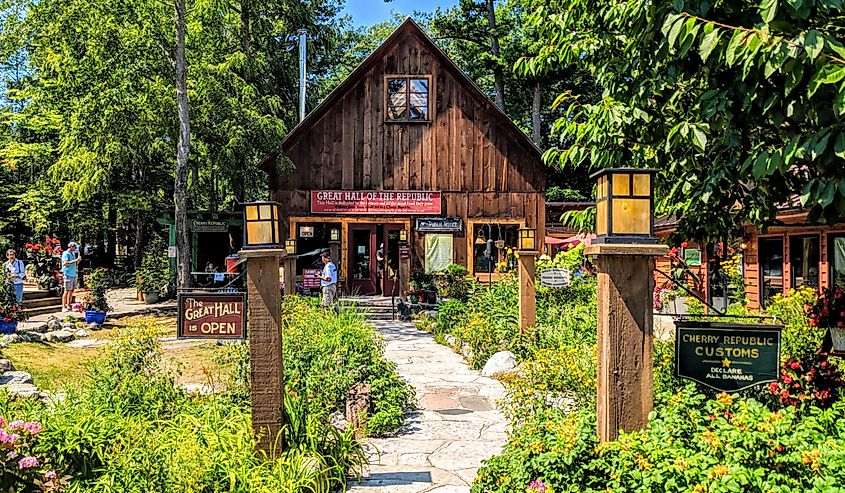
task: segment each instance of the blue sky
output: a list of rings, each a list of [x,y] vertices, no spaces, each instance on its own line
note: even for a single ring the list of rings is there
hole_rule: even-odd
[[[363,26],[370,25],[387,20],[391,18],[391,11],[395,11],[403,15],[410,15],[414,10],[421,11],[433,11],[437,6],[445,8],[453,6],[457,4],[459,0],[395,0],[387,4],[382,0],[346,0],[346,4],[343,10],[344,13],[351,15],[353,21],[356,26]]]

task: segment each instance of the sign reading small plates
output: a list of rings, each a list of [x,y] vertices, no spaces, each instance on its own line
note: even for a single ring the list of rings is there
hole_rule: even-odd
[[[246,298],[244,293],[233,294],[201,293],[180,293],[178,297],[178,319],[177,338],[224,339],[246,339]]]
[[[541,269],[539,276],[541,285],[552,288],[559,288],[567,286],[571,283],[571,274],[569,270],[564,268],[547,268],[542,270]]]
[[[730,324],[681,320],[676,322],[675,357],[676,375],[681,378],[689,379],[719,391],[734,392],[777,380],[779,371],[780,338],[782,326],[757,324]]]
[[[415,230],[419,232],[440,233],[460,233],[463,229],[463,225],[462,218],[415,218]]]

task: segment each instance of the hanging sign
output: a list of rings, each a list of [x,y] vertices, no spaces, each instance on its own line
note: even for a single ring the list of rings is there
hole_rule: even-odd
[[[176,258],[177,256],[177,247],[175,246],[169,246],[168,249],[168,257],[171,258]]]
[[[399,248],[399,258],[402,260],[410,259],[410,249],[408,245],[400,245]]]
[[[701,249],[684,249],[684,263],[688,266],[701,266]]]
[[[569,270],[564,268],[547,268],[542,270],[541,269],[539,276],[541,285],[552,288],[561,288],[570,285],[571,281],[571,274]]]
[[[460,233],[463,229],[463,223],[461,218],[415,218],[415,230],[419,232],[442,233]]]
[[[676,327],[675,350],[675,370],[676,376],[694,381],[706,386],[720,391],[735,392],[760,384],[777,381],[779,372],[780,337],[782,326],[757,324],[732,324],[681,320],[675,322]]]
[[[193,220],[191,226],[191,230],[195,232],[224,232],[224,233],[228,231],[228,226],[227,222],[223,221],[203,220]]]
[[[246,339],[246,298],[244,293],[234,294],[200,293],[179,293],[178,298],[178,319],[177,338],[220,339]]]
[[[302,282],[303,288],[307,289],[320,288],[321,286],[320,281],[320,277],[322,274],[322,269],[303,269]]]
[[[311,191],[311,212],[317,214],[379,214],[396,215],[425,214],[440,215],[442,207],[441,192],[423,191]]]
[[[300,226],[299,229],[299,236],[302,238],[313,238],[314,236],[314,227],[312,226]]]

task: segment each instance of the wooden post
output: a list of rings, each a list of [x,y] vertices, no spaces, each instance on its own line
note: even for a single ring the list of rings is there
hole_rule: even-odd
[[[410,289],[410,256],[403,259],[400,253],[398,269],[398,276],[400,299],[407,302],[408,298],[405,293]],[[400,252],[402,247],[400,245]]]
[[[585,255],[596,255],[598,274],[598,347],[597,370],[598,383],[597,404],[597,431],[601,442],[616,440],[621,429],[627,432],[643,429],[653,404],[653,312],[652,300],[654,284],[654,257],[666,255],[668,248],[664,245],[593,244],[585,250]]]
[[[285,274],[285,287],[284,294],[289,295],[296,294],[296,257],[292,256],[288,256],[283,259],[283,262]]]
[[[520,334],[524,334],[527,328],[536,326],[536,306],[535,283],[535,257],[538,252],[530,251],[518,251],[519,297],[519,322]]]
[[[252,412],[252,426],[258,441],[259,450],[266,452],[269,457],[275,459],[282,453],[284,441],[282,436],[284,383],[281,323],[281,299],[278,266],[279,258],[286,255],[283,249],[274,250],[242,250],[238,256],[247,259],[247,302]]]

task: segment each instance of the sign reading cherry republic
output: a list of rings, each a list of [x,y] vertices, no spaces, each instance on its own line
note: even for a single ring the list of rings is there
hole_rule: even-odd
[[[782,326],[759,324],[733,324],[683,320],[675,321],[676,328],[675,349],[675,370],[676,376],[694,381],[719,391],[734,392],[777,380],[780,367],[780,338]]]
[[[246,339],[246,297],[244,293],[228,293],[224,294],[199,292],[201,293],[179,293],[178,298],[178,315],[177,338],[220,339]]]

